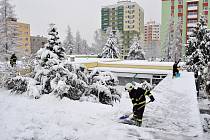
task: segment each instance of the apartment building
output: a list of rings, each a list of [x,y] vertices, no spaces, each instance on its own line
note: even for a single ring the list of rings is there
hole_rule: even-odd
[[[144,27],[145,32],[144,33],[144,49],[146,56],[144,56],[148,59],[152,59],[159,58],[160,56],[160,24],[155,22],[156,21],[150,21],[146,23]]]
[[[144,12],[143,8],[139,6],[136,2],[133,2],[129,0],[120,1],[113,5],[103,6],[101,10],[101,29],[104,31],[106,31],[108,27],[111,27],[113,31],[119,30],[122,35],[121,37],[122,39],[122,43],[121,54],[124,58],[128,54],[131,41],[133,39],[134,35],[137,35],[143,42],[144,38]]]
[[[160,41],[160,24],[155,22],[156,21],[150,21],[146,23],[144,27],[145,32],[144,33],[144,37],[145,37],[144,39],[145,43],[152,41]]]
[[[182,42],[183,46],[182,47],[183,51],[185,50],[184,45],[185,44],[187,44],[187,41],[192,31],[193,27],[195,27],[198,21],[201,14],[206,16],[208,28],[210,27],[210,23],[209,20],[210,16],[209,12],[210,0],[162,0],[162,10],[161,29],[161,46],[162,50],[164,48],[164,44],[167,39],[169,32],[175,32],[177,24],[181,21],[182,25],[180,27],[182,38]]]

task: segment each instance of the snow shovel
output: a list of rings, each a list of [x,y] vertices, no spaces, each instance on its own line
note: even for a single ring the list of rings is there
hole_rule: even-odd
[[[124,115],[119,118],[121,120],[125,120],[123,119],[130,118],[128,117],[134,113],[132,112],[128,114],[126,114]],[[151,101],[148,102],[139,107],[138,109],[140,109],[146,105],[147,104],[151,102]]]

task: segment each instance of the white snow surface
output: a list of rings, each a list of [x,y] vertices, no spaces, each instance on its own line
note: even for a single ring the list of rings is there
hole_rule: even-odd
[[[116,103],[113,107],[106,105],[88,102],[84,102],[74,101],[64,98],[61,100],[51,95],[45,95],[37,100],[21,95],[13,95],[3,89],[0,90],[0,140],[20,140],[24,139],[47,140],[119,140],[156,139],[179,140],[202,140],[202,130],[196,97],[196,91],[193,77],[193,73],[188,73],[182,72],[180,78],[172,79],[170,73],[152,92],[156,100],[146,106],[142,127],[133,126],[119,123],[118,118],[124,114],[132,111],[132,105],[127,93],[123,89],[125,87],[119,87],[122,91],[122,98],[120,103]]]
[[[117,73],[139,73],[154,74],[169,74],[173,72],[170,70],[165,70],[149,69],[145,69],[129,68],[120,68],[104,67],[98,67],[94,68],[90,68],[90,70],[93,70],[106,71]]]

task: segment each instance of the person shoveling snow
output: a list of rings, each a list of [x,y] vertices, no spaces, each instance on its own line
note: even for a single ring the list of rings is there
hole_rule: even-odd
[[[132,124],[136,125],[140,127],[142,123],[142,119],[144,111],[146,104],[150,103],[149,102],[153,102],[155,100],[153,96],[150,92],[149,90],[144,90],[143,88],[139,87],[135,88],[135,85],[131,83],[127,83],[125,87],[125,90],[128,91],[128,92],[133,104],[133,113],[132,113],[125,115],[119,118],[122,120],[125,120],[121,123]],[[146,102],[146,96],[145,98],[146,94],[148,97],[149,95],[150,101],[148,102]],[[130,115],[131,115],[133,114],[133,118],[130,119],[132,120],[127,120],[127,117],[128,119]]]

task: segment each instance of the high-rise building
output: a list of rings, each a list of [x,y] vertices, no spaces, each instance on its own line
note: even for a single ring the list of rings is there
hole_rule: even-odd
[[[144,35],[145,38],[144,39],[145,43],[152,41],[160,41],[160,24],[159,24],[154,21],[150,21],[146,23],[144,27],[145,32]]]
[[[195,27],[195,26],[198,21],[201,14],[206,16],[208,28],[210,27],[210,20],[209,22],[210,17],[209,10],[210,0],[162,0],[162,10],[161,29],[161,47],[162,49],[166,46],[165,41],[166,41],[169,39],[167,38],[174,37],[169,35],[170,33],[174,33],[177,29],[178,24],[181,22],[182,25],[180,27],[182,39],[182,44],[187,44],[187,41],[192,31],[192,28]],[[186,48],[182,48],[183,50]],[[184,46],[185,45],[181,46],[184,47]]]
[[[117,2],[117,4],[107,6],[103,6],[101,10],[101,29],[104,31],[106,31],[108,27],[111,27],[113,31],[116,31],[117,30],[121,32],[122,36],[122,43],[121,54],[123,57],[127,55],[129,51],[129,48],[131,39],[133,39],[134,35],[137,35],[143,42],[144,38],[144,11],[136,2],[132,2],[129,0],[123,0],[125,1],[121,1]]]
[[[144,37],[144,50],[146,53],[146,55],[145,55],[147,59],[152,59],[159,58],[160,56],[160,24],[155,22],[156,21],[150,21],[146,23],[144,27],[145,32],[144,35],[145,39]]]

